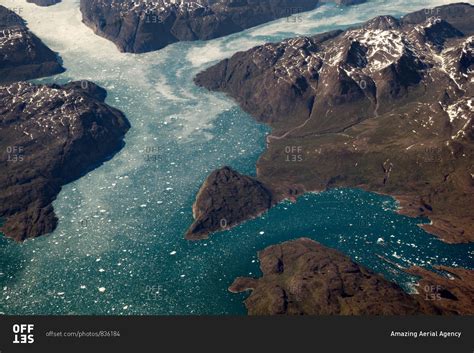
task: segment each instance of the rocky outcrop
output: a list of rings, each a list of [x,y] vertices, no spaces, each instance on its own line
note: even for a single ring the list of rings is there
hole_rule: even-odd
[[[242,175],[228,167],[214,171],[207,179],[198,194],[196,201],[193,206],[193,213],[195,220],[186,234],[186,238],[190,240],[197,240],[207,238],[209,233],[215,231],[228,229],[249,218],[257,216],[270,208],[273,202],[272,193],[269,188],[253,178]]]
[[[267,139],[267,150],[257,163],[257,179],[277,191],[277,198],[291,197],[305,191],[319,191],[335,187],[357,187],[393,196],[400,201],[401,212],[408,215],[429,217],[433,222],[422,227],[448,242],[468,242],[474,240],[474,216],[469,207],[474,203],[474,84],[473,58],[474,38],[474,6],[467,4],[452,4],[410,14],[399,19],[389,16],[377,17],[358,27],[266,44],[234,55],[197,75],[194,82],[210,90],[224,92],[235,99],[245,111],[274,129]]]
[[[33,3],[39,6],[51,6],[61,2],[61,0],[27,0],[27,2]]]
[[[431,303],[405,293],[399,286],[370,271],[339,252],[306,238],[302,238],[269,247],[258,253],[262,274],[261,278],[237,278],[229,289],[232,293],[251,291],[250,295],[244,302],[250,315],[395,315],[438,314],[443,312],[432,306]]]
[[[242,0],[201,0],[197,1],[185,0],[174,1],[168,0],[159,0],[151,1],[141,0],[135,1],[109,0],[81,0],[81,9],[84,23],[93,28],[96,33],[114,42],[121,51],[126,52],[141,53],[160,49],[170,44],[180,41],[207,40],[227,35],[283,17],[288,17],[297,13],[314,9],[321,2],[317,0],[262,0],[258,1]],[[364,2],[366,0],[337,0],[339,4],[347,5]]]
[[[84,81],[70,83],[64,86],[54,85],[39,85],[23,82],[0,86],[0,170],[0,218],[5,220],[0,230],[7,236],[19,241],[49,233],[55,229],[57,222],[51,203],[56,197],[63,185],[76,179],[106,160],[122,147],[124,136],[130,126],[124,115],[119,111],[105,104],[106,91],[91,82]]]
[[[438,266],[434,268],[438,273],[433,272],[421,267],[412,267],[406,271],[421,278],[418,284],[418,295],[421,300],[430,301],[433,306],[446,313],[457,315],[474,315],[474,270],[459,268],[454,268],[443,266]]]
[[[30,32],[22,18],[12,11],[0,5],[0,84],[8,83],[52,75],[60,73],[64,71],[57,54],[50,50],[40,39]]]

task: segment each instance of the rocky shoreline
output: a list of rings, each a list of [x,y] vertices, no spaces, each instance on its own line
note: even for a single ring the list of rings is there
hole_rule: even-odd
[[[19,82],[0,87],[0,167],[3,172],[0,176],[0,217],[6,219],[0,230],[8,237],[20,241],[52,232],[58,223],[52,205],[62,186],[80,177],[109,158],[123,146],[123,138],[131,125],[120,111],[105,104],[106,91],[92,82],[82,81],[62,85],[37,85],[25,82]]]
[[[199,240],[206,239],[210,231],[226,230],[249,218],[256,217],[270,208],[275,202],[271,191],[255,179],[241,174],[228,167],[224,167],[212,173],[207,179],[199,192],[193,207],[193,214],[195,221],[186,234],[186,239],[191,240]]]
[[[57,74],[65,71],[57,54],[52,51],[35,35],[30,31],[26,25],[24,20],[14,12],[0,5],[0,84],[2,84],[48,76]]]
[[[472,315],[473,302],[472,297],[473,289],[471,284],[462,283],[464,278],[472,281],[473,271],[458,269],[444,269],[453,273],[463,275],[455,280],[449,279],[420,268],[410,270],[411,274],[423,276],[419,284],[420,289],[418,294],[408,295],[400,287],[356,263],[338,251],[328,248],[310,239],[302,238],[269,247],[258,253],[262,275],[259,279],[242,277],[236,279],[228,290],[234,293],[251,291],[245,302],[249,315],[419,315]]]
[[[417,284],[418,296],[420,299],[430,301],[440,310],[449,314],[458,315],[474,315],[474,271],[462,268],[455,268],[443,266],[436,266],[435,269],[438,273],[419,267],[413,267],[406,270],[409,273],[421,278]]]
[[[446,242],[461,243],[474,241],[474,217],[469,207],[474,201],[474,173],[472,162],[474,151],[473,77],[474,57],[474,27],[471,20],[474,15],[474,6],[467,4],[452,4],[410,14],[398,19],[388,16],[377,17],[358,27],[267,44],[234,55],[197,75],[195,83],[212,91],[224,92],[237,101],[243,109],[259,121],[268,124],[273,130],[267,141],[267,149],[257,163],[257,180],[273,193],[273,200],[294,199],[305,192],[325,190],[336,187],[355,187],[395,197],[400,203],[400,213],[414,217],[427,217],[433,222],[422,227]]]
[[[0,170],[0,206],[1,232],[17,241],[22,241],[52,232],[56,227],[57,221],[52,204],[63,185],[75,180],[107,160],[124,145],[123,139],[130,126],[128,121],[122,112],[104,103],[107,93],[104,89],[89,81],[73,82],[63,85],[43,85],[28,83],[23,80],[53,75],[64,71],[58,56],[45,45],[27,28],[23,19],[12,11],[0,5]]]
[[[95,33],[115,43],[121,52],[142,53],[162,49],[168,45],[180,41],[208,40],[228,35],[274,20],[314,9],[321,4],[320,0],[270,0],[252,1],[244,0],[240,1],[228,0],[202,0],[198,1],[182,0],[177,1],[163,0],[148,1],[144,0],[131,1],[109,0],[81,0],[81,11],[83,15],[83,22],[93,29]],[[350,5],[365,2],[365,0],[338,0],[334,2],[343,5]]]

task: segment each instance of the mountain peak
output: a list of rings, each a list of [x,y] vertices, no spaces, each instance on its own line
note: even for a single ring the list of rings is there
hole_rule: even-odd
[[[395,30],[400,28],[400,24],[399,20],[392,16],[386,15],[384,16],[379,16],[372,19],[365,23],[363,26],[364,29],[375,30]]]

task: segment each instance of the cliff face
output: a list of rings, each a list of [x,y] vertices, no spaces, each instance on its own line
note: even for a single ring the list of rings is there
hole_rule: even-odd
[[[242,175],[228,167],[225,167],[212,173],[207,179],[198,194],[193,210],[195,221],[186,234],[186,238],[190,240],[197,240],[207,238],[209,232],[228,229],[250,217],[254,217],[270,208],[272,204],[272,193],[268,188],[258,181],[253,178]]]
[[[27,0],[27,2],[33,3],[39,6],[51,6],[53,5],[61,2],[61,0]]]
[[[261,278],[237,278],[229,289],[232,292],[252,291],[250,296],[244,301],[250,315],[395,315],[438,314],[442,312],[420,298],[411,296],[403,291],[400,287],[356,263],[337,251],[326,247],[310,239],[302,238],[297,240],[268,247],[259,253],[260,266],[263,274]]]
[[[290,16],[296,13],[314,9],[321,2],[317,0],[202,0],[198,1],[182,0],[178,1],[162,0],[149,1],[141,0],[136,1],[108,0],[81,0],[81,9],[84,23],[93,28],[96,33],[114,42],[121,51],[128,52],[141,53],[160,49],[172,43],[179,41],[208,40],[244,30],[251,27],[280,18]],[[338,3],[348,5],[365,1],[363,0],[343,0]]]
[[[0,6],[0,84],[30,79],[57,74],[64,71],[57,54],[50,50],[40,39],[30,32],[22,18],[7,8]]]
[[[402,212],[411,216],[427,216],[434,222],[423,227],[448,242],[466,242],[474,240],[474,217],[469,207],[474,201],[473,157],[474,153],[474,69],[474,27],[473,22],[474,6],[467,4],[453,4],[411,14],[399,19],[388,16],[377,17],[359,27],[267,44],[234,55],[197,75],[195,83],[210,90],[225,92],[258,120],[270,124],[274,133],[267,138],[268,148],[258,162],[258,180],[278,191],[279,197],[288,197],[306,191],[318,191],[334,187],[358,187],[394,196],[401,202]]]
[[[57,221],[51,204],[63,185],[76,179],[106,160],[123,145],[123,138],[130,126],[123,113],[103,103],[106,96],[105,90],[90,82],[74,82],[63,86],[53,85],[36,85],[24,82],[20,82],[0,87],[0,171],[0,217],[5,219],[1,231],[7,236],[19,241],[49,233],[55,228]]]

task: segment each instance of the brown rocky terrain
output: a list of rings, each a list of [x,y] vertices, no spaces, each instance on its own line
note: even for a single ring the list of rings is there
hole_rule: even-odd
[[[121,51],[128,52],[141,53],[161,49],[170,44],[180,41],[206,40],[224,36],[283,17],[288,17],[300,12],[312,10],[320,4],[321,0],[262,0],[258,1],[248,0],[154,0],[81,0],[81,9],[84,23],[93,29],[97,34],[114,42]],[[333,1],[341,5],[350,5],[365,2],[365,0],[337,0]]]
[[[251,217],[255,217],[267,210],[273,203],[271,190],[269,190],[258,181],[253,178],[242,175],[228,167],[225,167],[214,172],[207,178],[198,195],[195,203],[193,207],[193,212],[195,221],[186,234],[186,238],[190,240],[198,240],[207,238],[209,231],[225,230]]]
[[[358,27],[262,45],[219,62],[197,76],[194,82],[210,90],[224,92],[235,99],[243,109],[274,130],[267,140],[267,149],[257,163],[257,179],[273,193],[273,199],[292,198],[308,191],[320,191],[336,187],[356,187],[395,197],[400,203],[400,212],[415,217],[424,216],[433,221],[422,228],[448,242],[469,242],[474,240],[474,214],[471,209],[474,199],[474,35],[474,5],[459,3],[416,12],[397,19],[390,16],[377,17]]]
[[[64,71],[57,54],[52,51],[37,37],[28,29],[23,19],[14,12],[0,5],[0,84],[9,83],[22,80],[27,80],[57,74]]]
[[[105,104],[106,91],[91,82],[73,82],[63,86],[55,85],[37,85],[25,82],[21,82],[0,86],[0,177],[0,218],[5,219],[0,231],[7,236],[19,241],[49,233],[55,229],[57,221],[51,204],[61,190],[61,186],[78,178],[107,159],[122,147],[124,136],[130,126],[124,115],[119,111]]]
[[[442,266],[437,266],[436,270],[441,271],[444,275],[439,274],[420,267],[412,267],[406,271],[422,278],[418,284],[419,298],[426,301],[430,301],[433,306],[446,313],[461,315],[474,315],[474,270],[459,268],[454,268]]]
[[[327,248],[312,240],[304,238],[268,247],[259,253],[260,267],[263,274],[261,278],[237,278],[228,290],[235,292],[251,291],[250,296],[244,301],[250,315],[397,315],[440,314],[445,313],[443,307],[436,307],[429,301],[419,296],[412,296],[406,293],[397,285],[372,272],[335,250]]]

